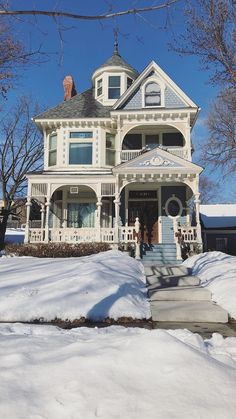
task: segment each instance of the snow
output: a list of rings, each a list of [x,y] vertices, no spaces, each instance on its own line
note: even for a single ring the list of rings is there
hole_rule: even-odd
[[[236,319],[236,257],[225,254],[225,253],[215,251],[199,254],[188,259],[182,264],[192,269],[192,274],[198,276],[201,281],[201,285],[208,287],[212,293],[212,299],[227,311],[232,318]]]
[[[205,228],[221,228],[236,227],[236,204],[216,204],[214,205],[200,205],[200,211],[201,219],[203,223]]]
[[[10,243],[22,243],[24,242],[25,230],[23,229],[9,229],[9,227],[6,231],[5,240],[5,242]]]
[[[25,257],[1,257],[0,262],[0,321],[31,321],[36,318],[48,321],[58,318],[64,320],[73,320],[84,317],[94,320],[101,320],[108,317],[115,319],[125,316],[137,319],[151,318],[149,305],[147,298],[143,265],[139,262],[121,252],[115,251],[110,251],[86,257],[53,259]]]
[[[201,337],[185,330],[169,331],[119,327],[115,326],[102,329],[79,328],[67,331],[51,326],[44,326],[13,324],[0,324],[0,417],[15,419],[89,419],[94,418],[113,419],[181,419],[185,418],[234,419],[236,408],[235,388],[236,384],[236,338],[223,339],[220,335],[213,335],[212,339],[204,341]]]

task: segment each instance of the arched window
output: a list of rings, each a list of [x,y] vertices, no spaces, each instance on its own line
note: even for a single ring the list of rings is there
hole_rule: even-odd
[[[145,106],[161,106],[161,89],[159,84],[153,81],[151,81],[145,85]]]

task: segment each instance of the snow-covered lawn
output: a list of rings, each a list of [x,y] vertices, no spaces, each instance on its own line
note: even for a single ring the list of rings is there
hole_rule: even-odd
[[[214,251],[194,256],[186,260],[183,264],[188,267],[192,268],[192,274],[198,276],[201,280],[201,284],[209,288],[212,293],[212,299],[227,311],[232,318],[236,319],[236,256],[230,256],[221,252]]]
[[[212,339],[204,342],[201,337],[185,330],[169,331],[132,328],[127,329],[115,326],[102,329],[79,328],[67,331],[50,326],[42,326],[15,324],[1,324],[0,329],[0,417],[8,419],[90,419],[94,418],[117,419],[235,419],[236,405],[235,391],[236,385],[236,338],[223,339],[220,335],[214,335]]]
[[[49,321],[57,318],[72,320],[84,317],[95,320],[100,320],[108,317],[115,319],[126,316],[136,319],[150,318],[151,315],[146,293],[145,278],[142,264],[118,251],[109,251],[95,255],[77,258],[53,259],[44,259],[28,257],[0,257],[0,321],[30,321],[34,319],[42,319]]]

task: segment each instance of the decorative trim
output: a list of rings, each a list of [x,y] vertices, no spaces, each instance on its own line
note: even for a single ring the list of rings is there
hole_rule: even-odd
[[[165,206],[164,208],[166,213],[168,217],[174,219],[179,218],[182,214],[183,210],[183,206],[181,200],[178,198],[174,196],[171,196],[166,202]],[[180,210],[179,208],[179,213],[175,216],[170,215],[168,211],[168,206],[171,201],[176,201],[178,203]]]

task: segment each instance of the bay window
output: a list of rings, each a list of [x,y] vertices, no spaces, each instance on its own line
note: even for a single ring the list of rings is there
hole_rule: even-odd
[[[74,165],[92,165],[93,155],[93,142],[91,141],[85,141],[88,139],[92,139],[93,137],[93,132],[70,132],[70,138],[73,139],[80,139],[80,141],[70,141],[69,146],[69,164]]]

